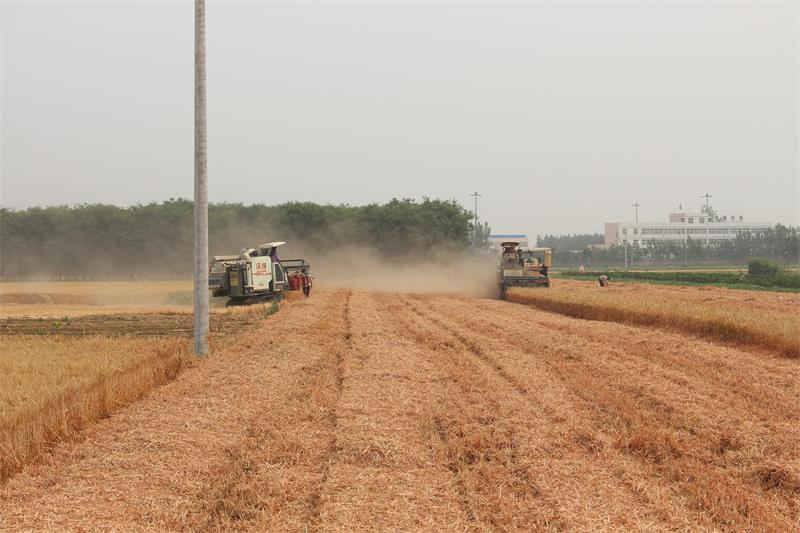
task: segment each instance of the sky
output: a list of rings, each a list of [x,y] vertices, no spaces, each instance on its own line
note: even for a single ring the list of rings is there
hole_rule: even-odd
[[[670,212],[700,209],[707,200],[720,215],[743,215],[745,220],[800,225],[800,1],[761,1],[369,2],[285,2],[206,0],[209,201],[274,204],[297,201],[337,205],[383,204],[395,198],[454,200],[473,212],[477,193],[477,215],[496,234],[553,235],[603,232],[606,221],[666,222]],[[124,207],[194,196],[194,1],[13,1],[1,0],[1,205],[7,208],[103,203]]]

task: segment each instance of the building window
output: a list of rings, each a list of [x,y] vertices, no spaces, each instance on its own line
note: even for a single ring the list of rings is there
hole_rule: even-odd
[[[705,219],[704,218],[700,218],[699,221],[699,223],[703,224],[705,221]]]
[[[689,224],[693,223],[693,218],[691,217],[688,218],[688,223],[691,223]]]
[[[633,230],[633,234],[636,235],[638,234],[638,228],[634,228]]]
[[[624,234],[622,235],[627,235],[627,228],[623,228],[622,233]]]

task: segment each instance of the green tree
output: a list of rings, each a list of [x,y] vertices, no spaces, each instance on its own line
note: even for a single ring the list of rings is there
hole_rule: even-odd
[[[710,205],[706,206],[701,207],[701,211],[702,213],[706,213],[709,219],[714,220],[717,216],[717,211]]]
[[[489,237],[491,234],[491,228],[486,221],[481,225],[474,222],[470,222],[470,233],[471,249],[476,250],[485,251],[489,250],[490,244]]]

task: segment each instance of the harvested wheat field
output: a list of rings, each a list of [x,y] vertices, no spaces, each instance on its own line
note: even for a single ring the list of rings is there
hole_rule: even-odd
[[[567,317],[517,303],[440,294],[414,294],[326,288],[291,303],[231,344],[143,399],[93,426],[82,443],[64,443],[47,462],[28,467],[0,487],[0,531],[260,531],[281,532],[420,531],[477,532],[514,531],[800,531],[800,360],[757,345],[727,344],[677,330]],[[581,283],[575,290],[594,290]]]

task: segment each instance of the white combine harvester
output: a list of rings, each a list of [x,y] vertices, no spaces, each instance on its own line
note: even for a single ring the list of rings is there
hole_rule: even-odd
[[[310,265],[303,259],[279,260],[277,253],[277,247],[286,243],[281,241],[262,244],[257,248],[243,248],[239,255],[215,256],[209,265],[209,286],[214,297],[228,297],[227,306],[256,304],[269,300],[283,300],[285,296],[284,292],[290,290],[302,290],[305,296],[309,296],[313,279],[310,275]]]

